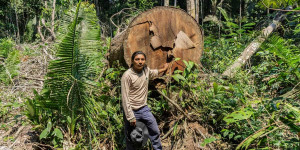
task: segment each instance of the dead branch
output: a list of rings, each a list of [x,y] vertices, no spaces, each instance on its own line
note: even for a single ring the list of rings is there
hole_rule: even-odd
[[[27,77],[20,77],[22,78],[31,80],[44,81],[46,80],[44,79],[35,78]]]
[[[39,19],[37,29],[43,43],[45,40],[44,36],[41,31],[41,26],[40,21]]]
[[[50,145],[38,143],[37,142],[33,142],[35,143],[31,143],[34,145],[42,149],[44,149],[41,147],[47,147],[51,149],[52,150],[52,149],[55,150],[55,148]]]
[[[157,90],[161,95],[165,98],[172,104],[181,112],[183,113],[185,117],[186,117],[190,120],[191,120],[190,116],[184,112],[180,106],[172,100],[163,94],[161,91]]]
[[[117,15],[119,15],[123,13],[124,13],[125,10],[139,10],[135,8],[123,8],[122,10],[112,15],[110,18],[111,23],[117,28],[117,35],[120,31],[120,29],[121,27],[117,25],[113,22],[113,17]]]
[[[41,20],[41,21],[44,27],[50,32],[52,37],[55,39],[56,38],[55,34],[51,29],[47,27],[45,21],[43,17]]]
[[[160,139],[163,140],[169,136],[172,132],[174,129],[174,127],[173,127]]]

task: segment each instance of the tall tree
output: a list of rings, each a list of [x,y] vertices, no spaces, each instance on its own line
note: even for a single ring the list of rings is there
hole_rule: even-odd
[[[169,0],[164,0],[164,6],[169,6]]]
[[[195,2],[195,0],[188,0],[186,1],[187,5],[187,10],[188,14],[189,14],[194,18],[196,19],[196,10],[195,5],[196,7]]]

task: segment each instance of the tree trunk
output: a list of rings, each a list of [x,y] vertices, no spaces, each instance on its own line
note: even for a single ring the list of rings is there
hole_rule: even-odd
[[[100,17],[101,19],[100,15],[101,16],[100,12],[99,1],[98,0],[94,0],[94,2],[96,9],[96,13],[99,20],[101,20]]]
[[[19,25],[18,20],[19,22],[18,17],[18,16],[16,8],[16,4],[15,3],[14,7],[16,22],[17,33],[16,36],[16,42],[19,43],[20,43],[20,36]]]
[[[240,0],[240,5],[239,18],[239,28],[241,32],[241,27],[242,17],[242,0]],[[241,33],[240,31],[239,34],[239,38],[241,38]]]
[[[56,38],[55,31],[55,12],[56,6],[55,8],[56,4],[56,0],[53,0],[53,3],[52,8],[53,6],[51,17],[51,33],[55,41]]]
[[[126,66],[131,66],[131,56],[134,51],[143,51],[147,56],[147,64],[151,69],[160,68],[165,63],[172,62],[172,72],[176,69],[183,70],[185,66],[182,60],[193,61],[200,64],[200,58],[202,54],[203,46],[203,36],[202,31],[195,20],[185,12],[177,8],[160,6],[146,11],[134,18],[126,30],[114,37],[111,43],[111,47],[109,51],[108,58],[111,64],[117,60]],[[182,58],[179,61],[173,62],[173,58]]]
[[[200,7],[199,0],[195,0],[195,18],[197,22],[198,24],[199,22],[199,17]]]
[[[253,41],[249,44],[237,60],[229,67],[226,70],[223,74],[224,76],[228,76],[233,77],[235,74],[237,69],[244,65],[259,48],[260,46],[268,37],[280,24],[280,22],[287,16],[284,14],[281,13],[283,12],[279,12],[275,17],[271,24],[266,28],[262,30],[262,33]]]
[[[204,14],[203,7],[203,0],[199,0],[201,1],[201,24],[203,27],[203,21],[204,17],[203,19]]]
[[[192,15],[191,14],[191,9],[190,11],[191,5],[191,1],[190,0],[186,0],[186,5],[187,9],[186,9],[188,14]]]
[[[195,8],[196,4],[195,6],[195,0],[187,0],[187,8],[188,14],[189,14],[194,18],[196,19],[196,6]]]
[[[37,28],[37,30],[39,34],[42,41],[45,42],[45,40],[44,36],[41,31],[40,18],[41,17],[37,17],[39,18],[37,22],[38,23]]]
[[[164,0],[164,6],[169,6],[169,0]]]

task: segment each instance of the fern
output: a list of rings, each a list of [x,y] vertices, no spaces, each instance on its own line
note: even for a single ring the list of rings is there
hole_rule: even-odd
[[[287,70],[291,72],[289,73],[296,75],[297,78],[300,79],[300,74],[298,69],[300,64],[300,52],[299,48],[294,45],[291,44],[292,41],[290,40],[286,40],[277,35],[272,35],[274,36],[270,37],[263,47],[271,52],[276,56],[280,58],[280,60],[288,65],[288,69]]]
[[[88,133],[96,133],[96,127],[95,118],[96,120],[99,107],[95,101],[89,97],[86,91],[90,88],[88,82],[90,79],[91,69],[89,72],[89,60],[92,56],[99,48],[100,36],[99,29],[96,24],[89,21],[88,13],[82,12],[79,11],[81,2],[79,2],[76,9],[74,20],[70,24],[65,36],[59,45],[57,55],[58,59],[50,62],[49,71],[47,74],[44,89],[44,97],[42,102],[42,107],[58,111],[58,118],[62,117],[66,120],[71,120],[68,124],[72,136],[75,132],[75,126],[79,121],[86,125],[86,129],[94,131],[88,131]],[[88,7],[89,5],[83,2],[84,8]]]
[[[0,39],[0,82],[1,80],[4,84],[8,84],[13,83],[13,78],[16,76],[18,76],[19,72],[20,56],[19,51],[14,49],[14,45],[11,39]]]

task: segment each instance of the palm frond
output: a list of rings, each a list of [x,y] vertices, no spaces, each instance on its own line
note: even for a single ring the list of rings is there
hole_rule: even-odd
[[[272,35],[268,40],[263,46],[266,50],[268,50],[274,54],[276,56],[280,58],[280,60],[281,60],[288,65],[289,69],[290,70],[294,70],[290,72],[296,75],[297,78],[300,79],[300,74],[298,70],[298,66],[300,65],[300,52],[299,48],[294,45],[291,45],[291,41],[290,40],[286,40],[281,37],[277,35]]]
[[[72,135],[74,135],[76,122],[81,121],[93,130],[92,134],[96,132],[96,127],[95,122],[99,108],[95,100],[88,97],[87,90],[88,88],[86,82],[91,79],[89,78],[93,73],[90,68],[91,59],[95,57],[101,47],[100,36],[100,29],[97,23],[92,21],[96,16],[95,12],[90,12],[92,6],[87,3],[83,3],[79,2],[77,6],[73,20],[68,26],[68,30],[65,35],[60,44],[57,53],[58,59],[51,62],[48,68],[49,72],[47,74],[44,89],[47,89],[42,104],[43,107],[53,109],[59,111],[59,115],[66,117],[71,119],[69,126]],[[82,4],[83,8],[79,9]]]

